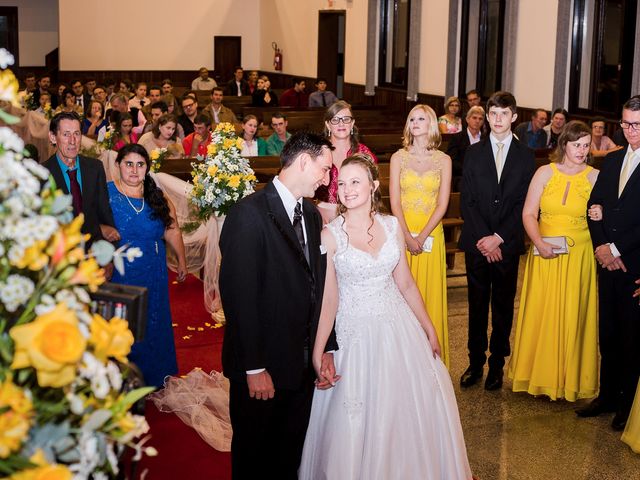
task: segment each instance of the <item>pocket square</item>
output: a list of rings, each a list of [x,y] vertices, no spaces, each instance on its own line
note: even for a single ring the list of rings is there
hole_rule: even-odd
[[[323,255],[327,253],[327,251],[324,245],[321,244],[319,247],[320,250],[320,254]]]

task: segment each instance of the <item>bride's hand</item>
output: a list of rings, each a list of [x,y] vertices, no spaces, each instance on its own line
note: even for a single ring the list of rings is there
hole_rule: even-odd
[[[434,358],[442,356],[441,348],[439,342],[435,329],[431,326],[430,328],[426,329],[427,336],[434,356]]]
[[[333,358],[333,353],[323,353],[320,359],[314,358],[313,362],[317,377],[316,384],[316,388],[323,390],[324,389],[328,389],[335,386],[336,382],[340,380],[340,376],[336,374]]]

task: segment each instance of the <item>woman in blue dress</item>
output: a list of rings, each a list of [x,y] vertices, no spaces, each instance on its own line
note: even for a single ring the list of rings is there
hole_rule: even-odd
[[[150,159],[144,147],[136,144],[128,144],[119,151],[116,160],[120,177],[108,183],[108,191],[116,227],[121,237],[119,244],[140,248],[144,255],[125,265],[125,272],[122,276],[115,270],[111,282],[139,286],[148,288],[148,302],[146,332],[143,340],[134,344],[129,357],[141,370],[147,385],[161,387],[166,376],[176,374],[178,370],[169,303],[165,242],[171,246],[178,258],[178,281],[183,281],[187,273],[184,245],[173,207],[149,175]]]

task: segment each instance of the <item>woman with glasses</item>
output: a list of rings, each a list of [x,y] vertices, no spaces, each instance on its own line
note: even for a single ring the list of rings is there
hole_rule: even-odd
[[[450,157],[438,149],[441,142],[441,138],[435,113],[429,106],[418,104],[411,110],[405,123],[403,145],[391,158],[389,190],[392,213],[397,219],[405,241],[409,266],[436,331],[441,347],[443,363],[449,368],[448,326],[447,321],[448,310],[447,297],[445,245],[443,229],[441,221],[448,207],[452,172],[452,163]]]
[[[334,147],[332,154],[333,165],[330,174],[330,183],[326,186],[322,185],[316,191],[316,198],[319,202],[318,206],[325,222],[333,220],[337,214],[337,184],[339,169],[346,158],[356,153],[363,153],[367,155],[377,164],[378,160],[368,147],[358,141],[358,133],[350,104],[344,101],[339,100],[326,109],[324,119],[325,127],[324,132]]]
[[[590,121],[591,131],[591,154],[597,156],[604,156],[608,153],[622,148],[614,143],[606,134],[605,136],[606,120],[602,117],[596,117]]]
[[[459,98],[455,97],[449,97],[445,103],[445,114],[438,118],[438,126],[440,133],[459,133],[462,129],[462,120],[460,115],[461,105]]]

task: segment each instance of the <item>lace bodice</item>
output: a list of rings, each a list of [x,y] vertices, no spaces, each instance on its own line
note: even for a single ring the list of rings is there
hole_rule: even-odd
[[[400,259],[401,249],[396,236],[398,223],[395,217],[390,216],[376,215],[375,220],[382,225],[386,234],[386,239],[376,257],[349,244],[348,236],[342,228],[343,218],[338,217],[327,225],[336,240],[337,248],[333,258],[337,277],[339,301],[336,322],[336,332],[339,345],[356,340],[359,328],[372,321],[393,321],[392,317],[378,314],[398,302],[405,303],[392,276],[394,270]]]
[[[411,154],[403,149],[399,151],[401,157],[400,168],[400,179],[401,201],[402,208],[404,212],[412,212],[430,215],[435,208],[437,201],[440,186],[441,176],[441,159],[443,154],[438,151],[434,152],[433,163],[435,168],[419,173],[410,168],[408,164],[411,158]]]

